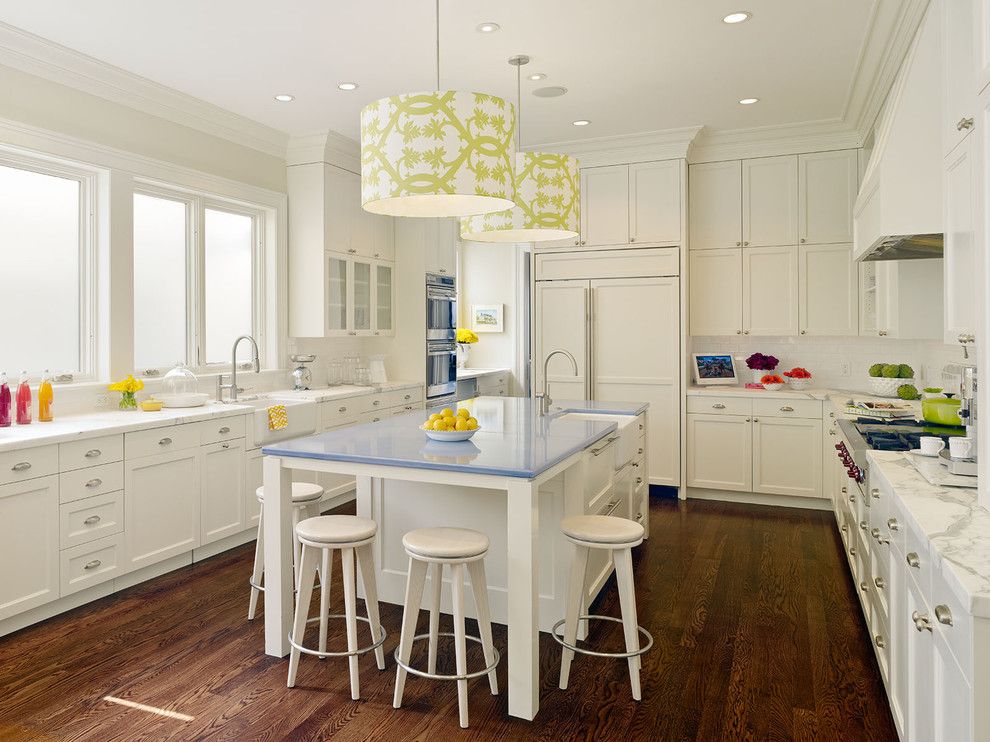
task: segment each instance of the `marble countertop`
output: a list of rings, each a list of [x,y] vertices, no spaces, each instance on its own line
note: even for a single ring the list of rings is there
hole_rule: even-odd
[[[291,389],[284,389],[264,392],[265,396],[280,399],[305,399],[320,402],[339,399],[364,396],[381,392],[386,392],[423,386],[420,382],[400,381],[394,381],[383,384],[367,386],[345,385],[298,391]]]
[[[990,513],[977,503],[976,490],[956,487],[943,487],[929,484],[900,453],[892,452],[870,451],[870,474],[878,473],[894,491],[919,530],[927,536],[934,551],[933,558],[945,581],[953,589],[963,605],[968,606],[974,615],[990,619]]]
[[[469,409],[479,422],[480,430],[471,440],[457,443],[431,441],[419,427],[427,417],[423,411],[410,412],[377,422],[359,425],[275,444],[262,449],[266,455],[429,469],[489,475],[533,478],[576,453],[589,447],[616,429],[616,422],[566,419],[564,412],[596,412],[629,415],[646,409],[647,405],[634,403],[561,402],[561,410],[544,417],[538,415],[537,400],[518,397],[477,397],[457,404]]]
[[[743,386],[690,386],[685,393],[689,396],[756,396],[770,398],[777,398],[823,400],[827,399],[836,390],[810,388],[802,390],[792,390],[786,387],[780,390],[775,391],[747,388]],[[854,392],[840,392],[851,396]]]
[[[457,368],[457,380],[466,380],[499,373],[507,373],[511,370],[507,368],[492,368],[488,369],[472,368]]]

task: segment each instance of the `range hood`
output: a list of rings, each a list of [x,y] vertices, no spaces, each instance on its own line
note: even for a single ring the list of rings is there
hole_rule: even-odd
[[[943,257],[943,244],[944,240],[942,232],[941,233],[918,234],[883,236],[873,242],[861,258],[862,261],[876,261],[922,259],[935,259]]]

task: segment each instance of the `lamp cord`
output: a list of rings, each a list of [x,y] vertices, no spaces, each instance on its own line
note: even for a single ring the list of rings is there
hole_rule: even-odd
[[[517,65],[517,109],[516,113],[517,119],[517,153],[521,152],[522,126],[521,91],[521,65]]]

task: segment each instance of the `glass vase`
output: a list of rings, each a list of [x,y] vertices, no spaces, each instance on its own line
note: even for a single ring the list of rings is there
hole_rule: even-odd
[[[134,392],[123,392],[120,400],[118,406],[120,410],[133,410],[137,409],[137,401]]]

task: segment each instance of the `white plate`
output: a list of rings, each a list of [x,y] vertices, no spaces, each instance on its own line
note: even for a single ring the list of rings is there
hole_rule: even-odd
[[[211,396],[207,393],[186,393],[184,394],[163,394],[158,396],[157,399],[161,400],[166,408],[180,408],[197,407],[205,405]]]
[[[477,428],[473,430],[455,431],[444,431],[424,430],[423,432],[432,440],[447,442],[456,442],[469,440],[481,428]]]
[[[912,449],[909,453],[919,456],[927,458],[939,458],[939,453],[933,454],[928,454],[924,453],[919,449]]]

